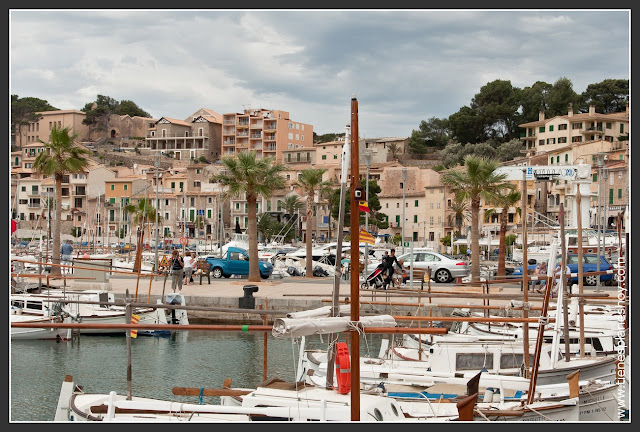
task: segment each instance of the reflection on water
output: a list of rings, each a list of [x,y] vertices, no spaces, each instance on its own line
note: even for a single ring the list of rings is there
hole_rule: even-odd
[[[172,387],[220,388],[226,378],[231,378],[233,387],[254,387],[264,380],[263,371],[264,334],[260,333],[181,331],[166,337],[140,336],[132,341],[132,395],[194,403],[199,403],[199,397],[173,396]],[[53,341],[16,341],[11,343],[10,370],[10,393],[11,421],[52,421],[55,415],[60,389],[66,375],[70,375],[88,393],[107,393],[114,390],[119,394],[127,394],[127,363],[126,338],[121,336],[83,335],[78,341],[60,343]],[[297,340],[273,338],[269,333],[267,337],[267,379],[277,378],[294,382],[299,345]],[[373,335],[360,339],[361,355],[377,356],[380,344],[380,335]],[[327,337],[314,336],[307,338],[307,348],[325,349]],[[204,397],[202,403],[219,403],[216,397]]]

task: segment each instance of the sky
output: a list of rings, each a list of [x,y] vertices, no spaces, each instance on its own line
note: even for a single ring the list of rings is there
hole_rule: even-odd
[[[202,107],[223,114],[258,108],[288,111],[292,121],[311,124],[316,134],[343,133],[350,122],[351,98],[357,97],[359,136],[365,138],[410,136],[423,120],[448,117],[469,104],[484,85],[495,80],[507,80],[520,89],[541,81],[552,84],[562,77],[572,80],[574,92],[582,93],[588,85],[608,79],[630,79],[630,9],[463,10],[421,9],[214,10],[110,9],[11,9],[9,16],[10,95],[39,98],[60,109],[81,109],[101,95],[132,101],[154,118],[167,117],[184,120]]]

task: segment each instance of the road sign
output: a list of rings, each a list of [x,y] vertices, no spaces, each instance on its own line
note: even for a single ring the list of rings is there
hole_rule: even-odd
[[[403,245],[404,247],[408,247],[410,246],[410,242],[409,241],[405,241]]]
[[[185,237],[181,237],[180,240],[180,244],[184,246],[186,246],[188,243],[188,239]]]

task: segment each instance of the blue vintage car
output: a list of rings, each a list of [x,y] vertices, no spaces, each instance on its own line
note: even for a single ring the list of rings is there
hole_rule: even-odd
[[[597,272],[597,267],[598,258],[597,254],[583,254],[583,272]],[[572,273],[578,273],[578,254],[567,254],[567,264]],[[586,275],[584,278],[583,284],[591,286],[596,286],[598,275]],[[609,262],[604,256],[600,256],[600,271],[610,270],[614,269]],[[600,280],[609,286],[613,279],[613,274],[600,275]],[[522,277],[522,267],[517,267],[511,275],[515,277]],[[528,265],[529,274],[533,274],[538,264],[534,264],[532,265]],[[573,277],[571,283],[575,284],[579,283],[577,277]],[[561,257],[559,254],[555,263],[560,263]]]
[[[232,275],[248,276],[249,272],[249,254],[245,249],[234,247],[229,247],[222,258],[209,256],[205,260],[212,265],[211,270],[211,275],[215,278],[219,278],[223,277],[228,278]],[[258,261],[261,279],[265,279],[269,278],[273,271],[273,265],[267,261]]]

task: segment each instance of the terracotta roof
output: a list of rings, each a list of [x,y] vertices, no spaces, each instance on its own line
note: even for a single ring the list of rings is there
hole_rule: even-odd
[[[182,120],[165,117],[162,117],[159,121],[163,119],[168,121],[172,124],[175,124],[188,127],[190,128],[191,126],[191,124],[186,122]]]

